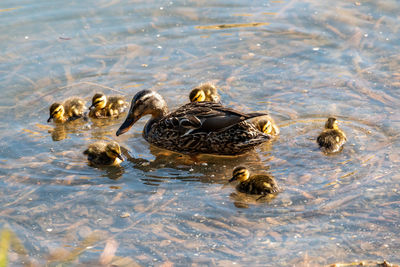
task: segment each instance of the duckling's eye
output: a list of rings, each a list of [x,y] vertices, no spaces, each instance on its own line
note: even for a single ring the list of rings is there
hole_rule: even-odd
[[[240,171],[236,173],[237,176],[241,176],[245,174],[245,171]]]
[[[94,105],[97,105],[103,101],[101,100],[97,100],[99,101],[95,101]]]
[[[271,124],[269,121],[264,125],[263,132],[268,133],[271,131]]]
[[[61,110],[62,109],[59,109],[55,110],[52,114],[54,115],[60,112]]]
[[[195,102],[199,100],[201,96],[201,94],[198,94],[191,100]]]

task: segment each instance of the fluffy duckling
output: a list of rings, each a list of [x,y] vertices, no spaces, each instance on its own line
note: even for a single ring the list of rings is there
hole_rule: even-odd
[[[190,102],[201,102],[205,101],[219,103],[220,101],[220,97],[214,85],[210,83],[205,83],[195,88],[191,91],[189,96]]]
[[[340,151],[347,140],[345,133],[341,130],[340,130],[338,126],[338,122],[336,118],[330,117],[326,122],[324,131],[318,136],[317,141],[319,145],[324,153],[335,153]]]
[[[98,141],[89,145],[88,149],[83,152],[84,154],[88,155],[88,159],[91,164],[96,165],[107,165],[112,166],[119,165],[123,160],[120,147],[118,143],[113,141],[108,143],[102,141]]]
[[[90,112],[89,111],[89,116],[93,118],[99,118],[116,117],[125,111],[129,104],[124,100],[122,96],[110,96],[108,97],[102,93],[96,93],[92,99],[92,104],[89,108]]]
[[[50,110],[50,116],[47,121],[48,122],[49,122],[53,119],[54,122],[59,123],[64,123],[84,116],[85,106],[85,101],[79,98],[70,98],[72,99],[68,99],[61,104],[62,103],[53,103],[50,107],[49,112]]]
[[[262,175],[255,175],[251,176],[247,168],[240,166],[233,169],[233,177],[229,181],[230,183],[238,179],[240,183],[236,186],[237,190],[244,193],[253,194],[265,195],[269,194],[278,193],[279,192],[279,188],[274,178],[266,174]]]
[[[254,126],[255,125],[258,130],[266,134],[269,134],[273,136],[277,136],[280,132],[279,128],[275,123],[274,119],[272,117],[268,116],[263,116],[254,120],[253,121]]]

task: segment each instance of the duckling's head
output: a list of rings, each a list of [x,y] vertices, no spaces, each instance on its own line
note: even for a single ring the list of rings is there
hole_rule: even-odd
[[[328,118],[328,119],[325,124],[325,129],[336,129],[334,130],[338,129],[338,122],[336,118],[332,117]]]
[[[93,96],[92,100],[92,104],[89,108],[90,110],[94,108],[97,110],[102,109],[106,106],[107,100],[106,96],[102,93],[97,93]]]
[[[114,159],[119,158],[122,162],[123,160],[123,158],[121,154],[121,150],[119,144],[115,142],[111,142],[109,143],[108,143],[105,149],[105,151],[107,155],[109,158]]]
[[[240,180],[238,181],[242,182],[248,179],[250,175],[250,174],[247,168],[242,166],[238,166],[240,167],[236,167],[233,171],[233,177],[228,181],[231,182],[236,180]]]
[[[271,121],[265,118],[264,118],[257,120],[255,124],[257,129],[262,132],[266,134],[272,134],[273,129],[273,125],[272,125]]]
[[[143,116],[151,114],[153,119],[160,118],[167,114],[168,111],[166,102],[161,95],[154,91],[150,90],[142,90],[137,93],[132,100],[129,112],[125,121],[120,127],[116,133],[117,137],[118,136],[126,132],[131,128],[133,124]]]
[[[220,101],[220,97],[214,85],[210,83],[204,83],[197,87],[192,90],[189,96],[191,102],[198,102],[207,101],[216,102],[216,103]]]
[[[53,119],[57,120],[61,120],[61,119],[64,115],[65,111],[63,105],[59,103],[53,103],[50,107],[49,112],[50,110],[50,116],[47,121],[48,122],[49,122]]]
[[[200,102],[205,101],[206,95],[205,97],[205,92],[199,88],[195,88],[190,92],[189,99],[190,97],[190,102]]]

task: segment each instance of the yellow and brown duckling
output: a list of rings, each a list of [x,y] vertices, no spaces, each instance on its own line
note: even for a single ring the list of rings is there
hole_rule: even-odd
[[[273,194],[278,193],[280,190],[274,178],[266,174],[263,174],[250,176],[250,173],[246,167],[240,166],[233,169],[233,177],[229,181],[230,183],[238,179],[239,183],[236,187],[238,191],[245,193],[262,195]]]
[[[93,118],[105,118],[116,117],[125,111],[128,106],[128,104],[122,96],[110,96],[108,97],[102,93],[96,93],[92,99],[92,105],[88,108],[90,109],[89,116]]]
[[[268,116],[263,116],[258,118],[257,118],[251,122],[256,126],[256,127],[258,130],[266,134],[271,134],[269,135],[275,136],[279,135],[280,131],[278,126],[276,125],[274,120],[272,117]]]
[[[113,141],[108,143],[101,141],[97,141],[97,142],[90,144],[88,148],[83,153],[87,155],[90,164],[97,165],[105,165],[112,166],[119,165],[123,160],[120,147],[118,143]]]
[[[132,101],[130,109],[125,122],[121,125],[116,134],[118,136],[128,131],[142,116],[151,115],[150,119],[146,124],[143,131],[143,136],[149,143],[158,147],[182,153],[191,154],[199,154],[238,155],[246,152],[258,145],[271,139],[271,136],[258,131],[253,124],[246,121],[256,117],[268,115],[264,113],[251,113],[245,114],[235,110],[223,106],[219,103],[209,102],[194,102],[184,105],[172,112],[168,112],[167,104],[161,95],[156,92],[149,90],[142,90],[135,95]]]
[[[57,123],[65,123],[65,122],[74,120],[78,118],[84,117],[84,113],[86,108],[85,105],[86,102],[82,99],[78,98],[70,98],[65,101],[61,104],[62,103],[53,103],[50,107],[49,112],[50,110],[50,116],[47,121],[48,123],[52,120]]]
[[[205,83],[193,89],[192,90],[189,95],[190,102],[201,102],[205,101],[219,103],[220,101],[220,97],[215,86],[213,84],[209,83]]]
[[[340,130],[338,126],[338,122],[336,118],[330,117],[326,122],[324,131],[318,136],[317,141],[320,147],[324,153],[335,153],[341,151],[344,144],[346,143],[347,139],[345,133],[341,130]]]

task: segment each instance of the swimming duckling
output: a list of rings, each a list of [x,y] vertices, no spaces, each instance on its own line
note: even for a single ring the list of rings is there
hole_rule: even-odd
[[[70,98],[72,99],[68,99],[61,104],[62,103],[53,103],[50,107],[50,116],[47,121],[48,122],[49,122],[53,119],[55,123],[64,123],[84,116],[85,106],[85,101],[79,98]]]
[[[242,166],[238,166],[233,171],[233,177],[228,181],[231,182],[239,179],[240,183],[236,186],[237,190],[244,193],[253,194],[265,195],[269,194],[278,193],[279,192],[279,188],[276,182],[273,177],[266,174],[261,175],[255,175],[251,176],[247,168]]]
[[[83,152],[84,154],[88,155],[88,159],[91,164],[96,165],[119,165],[123,160],[120,147],[118,143],[113,141],[108,143],[101,141],[96,142],[89,145],[88,149]]]
[[[93,118],[99,118],[116,117],[125,111],[128,106],[128,104],[122,96],[110,96],[108,97],[102,93],[96,93],[92,99],[92,105],[88,108],[90,109],[89,116]]]
[[[256,119],[252,121],[258,130],[266,134],[269,134],[273,136],[277,136],[280,132],[279,128],[275,123],[274,119],[272,117],[268,116],[261,116],[263,117],[256,118]]]
[[[172,112],[168,112],[167,104],[161,95],[154,91],[148,90],[143,90],[134,95],[128,115],[124,123],[123,123],[115,134],[118,136],[128,131],[142,116],[151,115],[150,119],[146,124],[143,131],[143,136],[149,143],[162,148],[174,151],[193,155],[201,153],[205,154],[234,155],[242,154],[252,149],[256,146],[271,139],[271,136],[258,131],[255,126],[247,121],[253,118],[268,115],[265,113],[255,112],[246,114],[223,106],[219,103],[207,102],[194,102],[184,105]]]
[[[339,128],[337,122],[338,122],[336,118],[330,117],[326,122],[324,131],[318,136],[317,141],[319,145],[324,153],[335,153],[340,151],[347,140],[345,133],[341,130]]]
[[[210,83],[205,83],[195,88],[191,91],[189,96],[190,102],[201,102],[206,101],[218,103],[220,102],[220,97],[214,85]]]

